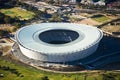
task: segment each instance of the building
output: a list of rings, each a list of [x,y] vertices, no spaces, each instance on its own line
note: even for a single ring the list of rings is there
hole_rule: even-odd
[[[18,30],[16,34],[16,41],[19,46],[20,49],[23,54],[28,57],[32,59],[39,60],[45,62],[68,62],[77,60],[82,59],[90,55],[96,51],[100,41],[102,39],[103,35],[102,31],[95,27],[90,26],[81,24],[65,23],[43,23],[39,24],[35,24],[24,27]]]

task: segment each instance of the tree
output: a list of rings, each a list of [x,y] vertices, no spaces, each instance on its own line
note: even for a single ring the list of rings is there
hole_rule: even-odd
[[[8,33],[8,31],[4,30],[0,30],[0,37],[6,36]]]
[[[60,5],[65,4],[65,0],[59,0],[60,4]]]
[[[45,76],[40,79],[42,80],[48,80],[50,79],[46,76]]]
[[[36,2],[41,1],[39,0],[33,0]]]
[[[0,13],[0,23],[4,23],[4,20],[3,20],[5,16],[3,13]]]
[[[13,23],[13,24],[16,28],[20,28],[20,23],[16,22]]]
[[[54,0],[47,0],[46,2],[49,4],[53,4],[54,2]]]
[[[11,19],[9,16],[5,16],[4,20],[6,24],[7,23],[10,23]]]
[[[47,10],[49,9],[45,8],[43,12],[45,14],[47,14]]]
[[[87,76],[88,76],[85,72],[84,79],[85,80],[87,80]]]
[[[19,27],[14,27],[16,26],[12,27],[9,29],[9,33],[10,31],[11,33],[16,31],[18,28]]]
[[[54,13],[52,16],[51,20],[49,21],[52,22],[58,22],[62,21],[62,20],[59,14],[58,13]]]
[[[108,74],[103,74],[103,79],[101,80],[116,80],[115,77],[116,76],[110,73]]]

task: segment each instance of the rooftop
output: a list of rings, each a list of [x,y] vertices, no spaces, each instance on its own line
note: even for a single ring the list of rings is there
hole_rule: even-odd
[[[40,52],[46,54],[57,54],[61,53],[62,54],[74,52],[86,49],[87,48],[88,48],[97,43],[101,40],[103,34],[102,34],[101,30],[98,29],[98,28],[86,25],[81,24],[67,23],[42,23],[40,24],[35,24],[24,27],[19,30],[18,31],[16,34],[16,38],[18,43],[20,44],[24,47],[31,50],[38,52]],[[56,40],[58,41],[65,40],[69,41],[63,44],[52,44],[48,42],[45,42],[47,41],[51,41],[52,39],[52,41]],[[70,40],[74,38],[72,37],[76,35],[77,37],[75,39],[71,41]],[[42,36],[42,39],[41,37],[40,39],[41,35],[45,35],[47,36]],[[80,36],[77,36],[78,34]],[[45,39],[47,40],[45,41],[44,41]]]

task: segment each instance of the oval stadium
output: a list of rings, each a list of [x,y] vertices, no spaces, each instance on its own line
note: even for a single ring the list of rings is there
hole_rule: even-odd
[[[41,23],[39,24],[35,24],[27,26],[24,27],[20,29],[16,32],[16,36],[15,36],[17,44],[18,44],[21,51],[25,56],[30,58],[32,59],[39,60],[43,62],[68,62],[77,60],[82,59],[90,55],[96,51],[100,41],[102,39],[103,35],[102,31],[99,29],[95,27],[82,24],[66,23]]]

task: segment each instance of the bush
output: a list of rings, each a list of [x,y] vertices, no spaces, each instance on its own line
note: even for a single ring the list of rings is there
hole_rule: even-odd
[[[103,74],[103,79],[101,80],[116,80],[115,75],[114,75],[110,73],[108,74]]]
[[[45,76],[40,79],[42,80],[48,80],[50,79],[46,76]]]
[[[8,31],[4,30],[0,30],[0,37],[3,37],[8,35]]]

